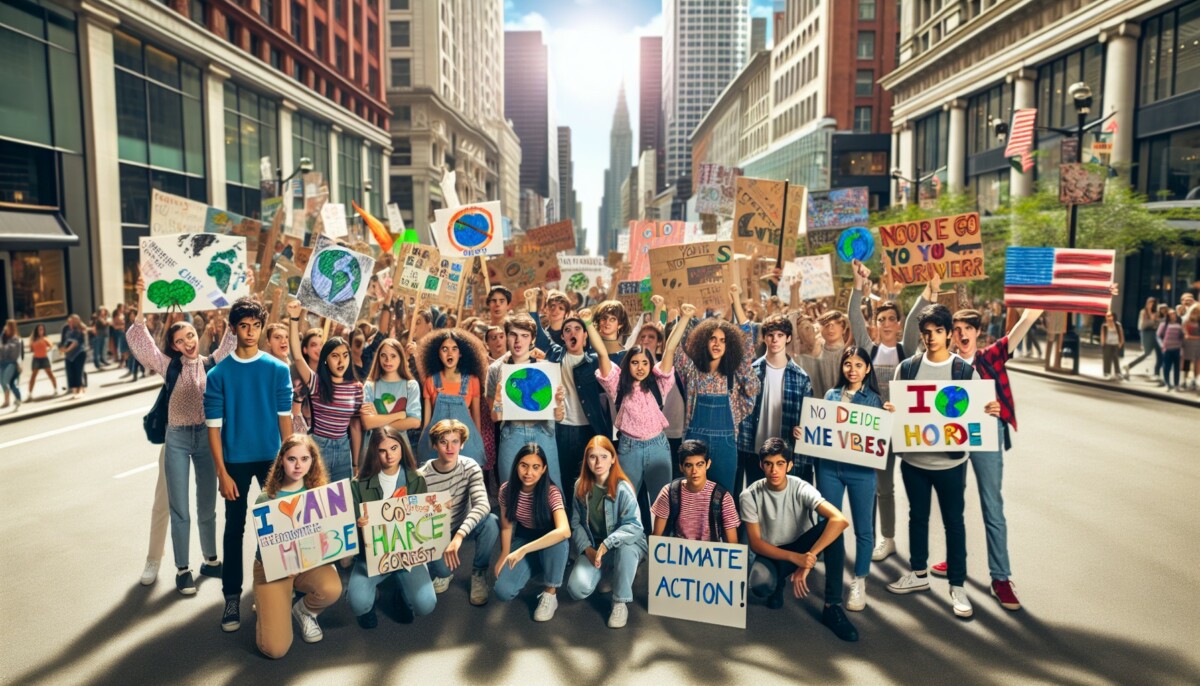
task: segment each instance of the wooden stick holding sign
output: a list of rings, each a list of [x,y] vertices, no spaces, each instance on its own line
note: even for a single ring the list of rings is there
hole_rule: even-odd
[[[275,244],[278,239],[286,213],[282,211],[277,211],[273,219],[265,243],[260,249],[260,268],[258,280],[260,292],[265,292],[268,283],[274,266],[275,256]]]

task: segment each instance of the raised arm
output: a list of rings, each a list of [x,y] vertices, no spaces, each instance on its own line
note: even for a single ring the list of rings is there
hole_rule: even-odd
[[[853,260],[852,265],[854,273],[854,288],[851,294],[847,312],[850,322],[852,335],[856,346],[868,348],[872,345],[867,325],[861,308],[863,295],[870,286],[870,270],[860,260]]]
[[[292,299],[287,305],[286,309],[289,320],[289,327],[290,347],[297,372],[305,386],[310,385],[313,372],[309,366],[301,348],[298,327],[303,307],[299,301]]]
[[[1016,350],[1023,338],[1028,334],[1036,320],[1041,316],[1044,311],[1040,309],[1034,309],[1028,308],[1023,311],[1021,316],[1008,333],[1008,352],[1011,356]],[[1101,327],[1102,334],[1105,330],[1105,327]]]
[[[612,363],[606,351],[606,346],[593,321],[593,314],[591,308],[585,308],[579,312],[579,316],[584,322],[589,341],[596,353],[598,360],[598,370],[601,376],[607,377],[611,373]]]
[[[673,373],[676,352],[685,332],[685,328],[682,323],[685,320],[691,320],[696,309],[692,304],[684,303],[681,307],[681,319],[676,325],[665,343],[662,357],[659,361],[657,366],[662,373],[669,375]]]
[[[728,288],[731,295],[733,310],[736,319],[734,323],[739,324],[747,321],[746,314],[741,301],[741,295],[742,291],[741,286],[735,283]]]

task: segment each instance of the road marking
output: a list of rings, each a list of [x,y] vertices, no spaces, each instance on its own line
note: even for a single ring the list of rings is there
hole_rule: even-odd
[[[119,479],[151,469],[157,466],[158,462],[152,462],[145,465],[114,475],[113,479]]]
[[[77,430],[138,414],[145,414],[145,408],[137,408],[123,412],[91,420],[77,424],[49,431],[0,444],[0,450],[17,446]]]

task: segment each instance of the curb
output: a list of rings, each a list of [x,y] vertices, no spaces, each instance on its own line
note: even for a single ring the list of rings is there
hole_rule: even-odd
[[[0,426],[91,405],[152,390],[158,390],[162,384],[161,377],[155,376],[155,383],[136,383],[109,393],[86,396],[83,400],[73,401],[60,401],[56,405],[32,408],[28,411],[11,412],[0,417]],[[25,403],[26,408],[29,403]]]
[[[1062,382],[1088,386],[1099,389],[1127,394],[1196,408],[1200,408],[1200,399],[1194,399],[1181,395],[1175,395],[1123,385],[1117,385],[1097,379],[1092,379],[1088,377],[1051,372],[1040,369],[1033,369],[1018,365],[1009,365],[1007,370]]]

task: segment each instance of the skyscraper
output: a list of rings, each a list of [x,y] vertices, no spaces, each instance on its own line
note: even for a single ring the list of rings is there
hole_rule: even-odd
[[[545,200],[558,206],[558,157],[557,152],[558,134],[554,123],[548,51],[540,31],[506,31],[504,64],[505,116],[511,120],[522,145],[521,170],[522,207],[531,206],[524,193],[527,188]],[[526,228],[537,226],[522,217],[521,224]],[[553,210],[549,219],[558,214]]]
[[[662,36],[645,36],[640,39],[640,73],[638,155],[651,148],[655,151],[656,167],[655,174],[656,186],[653,190],[657,193],[665,187],[665,134],[662,111]]]
[[[571,132],[570,127],[558,126],[557,131],[558,141],[557,146],[559,175],[558,214],[559,220],[573,219],[577,224],[580,219],[575,213],[576,204],[573,172],[574,168],[572,159]]]
[[[750,49],[749,54],[752,55],[756,52],[767,49],[766,41],[767,17],[755,17],[751,19],[751,30]]]
[[[610,163],[606,173],[605,193],[604,197],[605,211],[600,231],[599,252],[604,255],[608,251],[616,249],[616,236],[622,224],[622,210],[621,187],[628,177],[632,166],[633,138],[625,92],[624,83],[621,83],[610,135]]]

